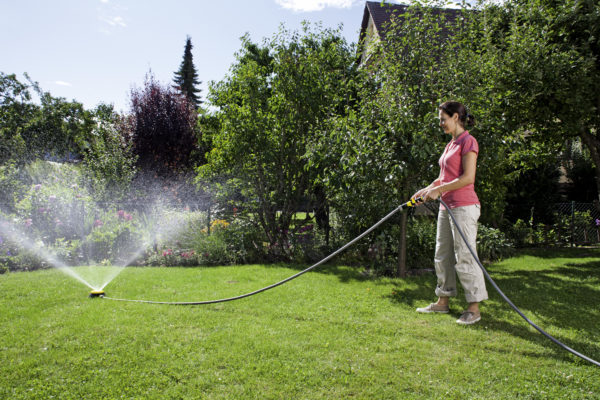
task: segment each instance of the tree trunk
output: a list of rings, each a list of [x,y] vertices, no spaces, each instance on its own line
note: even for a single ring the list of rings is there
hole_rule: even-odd
[[[584,128],[582,128],[581,131],[580,136],[583,142],[588,148],[590,150],[590,154],[595,166],[595,178],[597,189],[598,198],[600,201],[600,141],[593,135]]]
[[[400,215],[400,235],[398,257],[398,263],[397,267],[396,276],[402,277],[406,277],[407,273],[406,262],[406,240],[407,218],[407,213],[403,211]]]

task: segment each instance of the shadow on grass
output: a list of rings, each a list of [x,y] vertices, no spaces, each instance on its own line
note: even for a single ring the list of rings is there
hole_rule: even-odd
[[[509,299],[528,317],[544,330],[551,330],[550,326],[573,331],[589,339],[565,338],[557,334],[553,336],[571,348],[596,360],[600,359],[600,345],[590,344],[599,342],[599,335],[600,308],[597,300],[600,296],[600,261],[592,260],[585,262],[586,259],[600,257],[600,249],[565,248],[548,250],[542,249],[531,249],[520,251],[520,255],[529,255],[543,259],[562,258],[576,258],[585,261],[581,263],[570,263],[559,266],[550,266],[546,269],[532,271],[524,269],[515,270],[504,267],[494,270],[493,265],[488,269],[492,278]],[[529,325],[519,316],[504,301],[488,281],[487,284],[490,299],[482,304],[484,323],[475,325],[471,328],[502,331],[552,350],[555,358],[561,360],[572,360],[573,355],[565,351]],[[435,275],[428,274],[400,279],[387,297],[393,302],[414,307],[423,306],[434,300]],[[363,273],[364,268],[324,264],[311,271],[331,275],[338,275],[340,282],[378,280]],[[306,265],[274,264],[275,265],[300,270],[306,269]],[[544,353],[531,352],[523,355],[535,357],[547,357]],[[506,312],[514,313],[510,321],[495,316],[506,315]],[[464,294],[459,289],[459,299],[464,303]],[[514,350],[507,348],[506,353]]]
[[[319,273],[329,275],[337,275],[341,283],[345,283],[353,281],[362,281],[373,280],[374,278],[364,273],[364,268],[358,267],[353,267],[331,263],[332,264],[325,263],[308,272],[311,273]],[[299,272],[309,267],[311,265],[301,264],[276,263],[272,264],[263,264],[267,267],[288,268]]]
[[[600,321],[600,309],[597,305],[600,294],[600,288],[595,287],[600,280],[600,263],[596,261],[582,264],[571,264],[552,270],[534,271],[520,270],[491,272],[490,274],[502,291],[519,307],[523,310],[535,313],[541,320],[548,321],[558,326],[579,330],[591,335],[598,335],[598,321]],[[488,283],[488,291],[494,301],[486,302],[486,307],[490,312],[505,306],[504,302]]]
[[[588,341],[571,338],[561,338],[559,334],[551,335],[573,349],[595,360],[600,360],[600,345],[590,344],[599,342],[600,334],[598,322],[600,320],[600,308],[597,300],[600,296],[600,261],[590,261],[576,264],[571,263],[545,270],[530,271],[522,269],[517,270],[503,269],[490,272],[491,277],[510,300],[529,318],[545,331],[550,325],[562,329],[576,331],[578,336],[589,337]],[[473,326],[472,329],[502,331],[552,350],[555,358],[561,360],[570,360],[573,356],[531,327],[503,300],[490,283],[486,282],[490,299],[482,304],[483,322]],[[391,301],[415,307],[424,306],[434,300],[435,277],[414,277],[399,282],[388,297]],[[585,259],[585,255],[581,256],[581,249],[576,253],[567,248],[566,252],[554,253],[554,259],[563,256]],[[461,302],[466,305],[463,292],[459,287],[458,297],[453,303]],[[510,322],[496,316],[505,316],[507,312],[513,313]],[[530,353],[524,355],[536,357],[546,357],[543,353]],[[454,305],[451,315],[458,318],[460,314]],[[507,349],[507,354],[514,349]]]
[[[581,264],[570,264],[557,268],[540,271],[516,270],[490,272],[492,278],[509,299],[529,318],[533,320],[541,329],[546,330],[549,325],[577,331],[586,337],[595,338],[589,341],[597,342],[599,337],[598,324],[600,320],[600,310],[597,306],[597,300],[600,295],[600,289],[590,286],[600,281],[600,262],[592,261]],[[484,329],[484,325],[490,329],[501,330],[553,350],[557,359],[565,360],[572,356],[533,328],[529,328],[527,322],[515,314],[521,323],[517,324],[493,317],[511,309],[488,282],[489,301],[484,302],[485,324],[475,325],[475,329]],[[592,345],[588,342],[559,337],[558,335],[551,335],[566,345],[587,356],[596,360],[600,359],[600,346]],[[577,256],[569,251],[569,257]]]
[[[517,256],[521,255],[530,256],[547,259],[556,258],[585,258],[600,257],[600,247],[563,247],[559,248],[530,248],[518,249]]]
[[[421,276],[406,278],[401,280],[387,297],[393,302],[406,305],[413,307],[418,307],[425,306],[435,300],[434,290],[435,290],[436,279],[434,275],[424,275],[426,276]]]
[[[551,341],[539,332],[528,325],[526,321],[519,317],[518,321],[513,323],[508,321],[495,318],[493,312],[487,311],[484,316],[485,320],[467,328],[485,331],[493,330],[496,331],[504,331],[514,336],[519,338],[541,346],[551,351],[553,358],[563,361],[573,360],[573,357],[587,364],[587,362],[572,354]],[[558,335],[549,333],[555,338],[567,346],[584,355],[595,360],[600,360],[600,347],[585,341],[562,338]],[[525,351],[511,348],[502,349],[497,347],[487,348],[492,351],[503,353],[515,353],[519,352],[528,357],[546,358],[547,354],[540,352]],[[546,330],[542,323],[536,323],[541,329]],[[529,313],[524,312],[526,316]]]

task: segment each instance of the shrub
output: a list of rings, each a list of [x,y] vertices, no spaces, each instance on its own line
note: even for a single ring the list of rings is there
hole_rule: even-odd
[[[481,260],[496,261],[511,256],[514,252],[513,243],[499,230],[494,228],[486,227],[485,225],[479,224],[478,228],[477,243],[477,250],[478,256]]]
[[[4,165],[0,165],[0,209],[5,212],[14,212],[14,206],[17,198],[22,195],[28,188],[19,179],[20,171],[14,163],[8,163]]]
[[[510,235],[514,242],[516,247],[523,247],[532,243],[534,234],[533,235],[533,230],[530,225],[521,219],[518,219],[509,229]]]
[[[120,265],[127,264],[132,261],[132,257],[142,250],[145,242],[144,237],[144,231],[140,228],[139,218],[122,210],[117,210],[113,209],[101,214],[95,216],[90,233],[81,244],[80,252],[84,252],[85,256],[96,262],[107,260]]]
[[[432,268],[435,250],[437,224],[436,219],[427,217],[416,217],[409,221],[407,229],[407,268],[420,269],[427,267]]]
[[[186,248],[192,249],[197,253],[199,262],[205,265],[232,264],[265,261],[265,249],[263,245],[264,239],[261,231],[248,221],[237,218],[229,222],[222,220],[216,220],[211,222],[211,231],[209,235],[207,228],[199,229],[195,229],[192,234],[187,234],[187,240],[181,244]]]

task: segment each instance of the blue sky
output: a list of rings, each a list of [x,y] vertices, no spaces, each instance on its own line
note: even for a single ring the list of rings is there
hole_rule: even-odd
[[[174,71],[180,66],[187,34],[192,38],[194,62],[202,84],[202,98],[207,95],[207,81],[223,79],[234,59],[234,53],[240,49],[240,38],[247,32],[255,43],[276,33],[281,22],[291,29],[299,29],[301,21],[322,22],[324,27],[337,27],[341,22],[344,26],[343,33],[349,42],[357,42],[365,1],[349,0],[232,0],[228,1],[184,0],[165,1],[153,0],[15,0],[3,2],[0,14],[0,72],[16,74],[22,80],[24,71],[45,90],[54,95],[81,102],[89,109],[101,102],[111,103],[120,111],[129,111],[129,93],[132,87],[141,87],[149,69],[162,83],[171,83]]]

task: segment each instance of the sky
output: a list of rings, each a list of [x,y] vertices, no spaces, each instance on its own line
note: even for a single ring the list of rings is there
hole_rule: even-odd
[[[20,0],[16,1],[4,0],[0,13],[0,71],[6,74],[16,74],[19,80],[25,82],[24,72],[40,84],[41,88],[54,96],[79,101],[89,110],[101,103],[113,104],[117,111],[128,112],[131,88],[142,88],[146,74],[151,71],[155,78],[163,84],[171,84],[174,72],[180,67],[187,35],[191,37],[193,48],[193,60],[200,80],[201,98],[205,100],[209,81],[220,81],[227,75],[236,53],[241,47],[240,37],[248,33],[253,42],[261,42],[277,33],[282,22],[288,29],[300,29],[302,21],[321,22],[324,27],[335,28],[343,23],[343,35],[349,43],[357,43],[366,0],[172,0]]]

